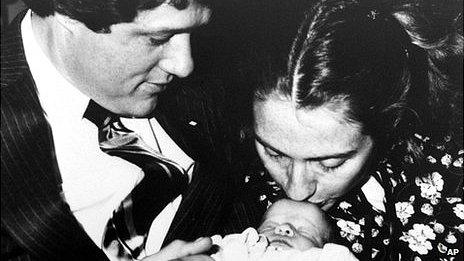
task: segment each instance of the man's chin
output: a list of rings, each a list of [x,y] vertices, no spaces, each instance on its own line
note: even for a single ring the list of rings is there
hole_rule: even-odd
[[[130,118],[144,118],[148,116],[155,110],[157,103],[157,98],[159,97],[154,97],[149,101],[148,102],[134,103],[132,107],[125,108],[124,113],[121,113],[122,116]]]

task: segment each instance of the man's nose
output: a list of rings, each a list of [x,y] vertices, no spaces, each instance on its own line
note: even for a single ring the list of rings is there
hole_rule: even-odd
[[[191,52],[190,34],[185,33],[183,34],[178,34],[173,36],[170,41],[168,45],[164,47],[163,53],[163,57],[159,63],[159,67],[169,74],[175,75],[181,78],[185,77],[191,74],[194,68],[194,64]]]
[[[274,232],[275,234],[289,237],[293,237],[295,235],[294,231],[290,225],[286,224],[281,224],[276,226]]]
[[[306,161],[293,161],[291,165],[288,170],[288,181],[285,187],[286,194],[290,198],[297,201],[301,201],[306,200],[312,196],[313,196],[316,191],[317,185],[316,174],[308,169]]]

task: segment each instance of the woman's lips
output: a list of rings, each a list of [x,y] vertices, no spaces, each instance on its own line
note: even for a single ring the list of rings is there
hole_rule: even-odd
[[[310,203],[316,205],[320,208],[324,206],[324,204],[325,206],[327,202],[325,201],[317,202],[313,202],[309,200],[307,201]]]
[[[327,199],[322,201],[315,201],[315,202],[308,200],[308,202],[316,205],[320,208],[324,210],[326,210],[332,206],[336,200],[332,198]]]

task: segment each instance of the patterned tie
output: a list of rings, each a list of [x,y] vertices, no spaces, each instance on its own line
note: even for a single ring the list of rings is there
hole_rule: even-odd
[[[124,127],[118,116],[103,108],[91,100],[83,116],[99,127],[99,142],[101,150],[110,155],[122,158],[140,167],[145,174],[142,180],[114,212],[108,223],[102,246],[106,248],[116,240],[124,247],[119,253],[137,259],[144,247],[151,224],[154,219],[166,205],[187,189],[188,183],[188,176],[185,170],[176,163],[151,148],[134,132]]]

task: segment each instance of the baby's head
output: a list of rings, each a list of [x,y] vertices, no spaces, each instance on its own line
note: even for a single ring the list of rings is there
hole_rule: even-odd
[[[297,249],[303,251],[307,250],[313,247],[321,247],[330,240],[332,231],[331,226],[325,213],[315,205],[308,202],[298,202],[287,199],[283,199],[273,203],[264,216],[263,221],[258,230],[259,233],[267,237],[269,245],[283,250],[290,249]]]

